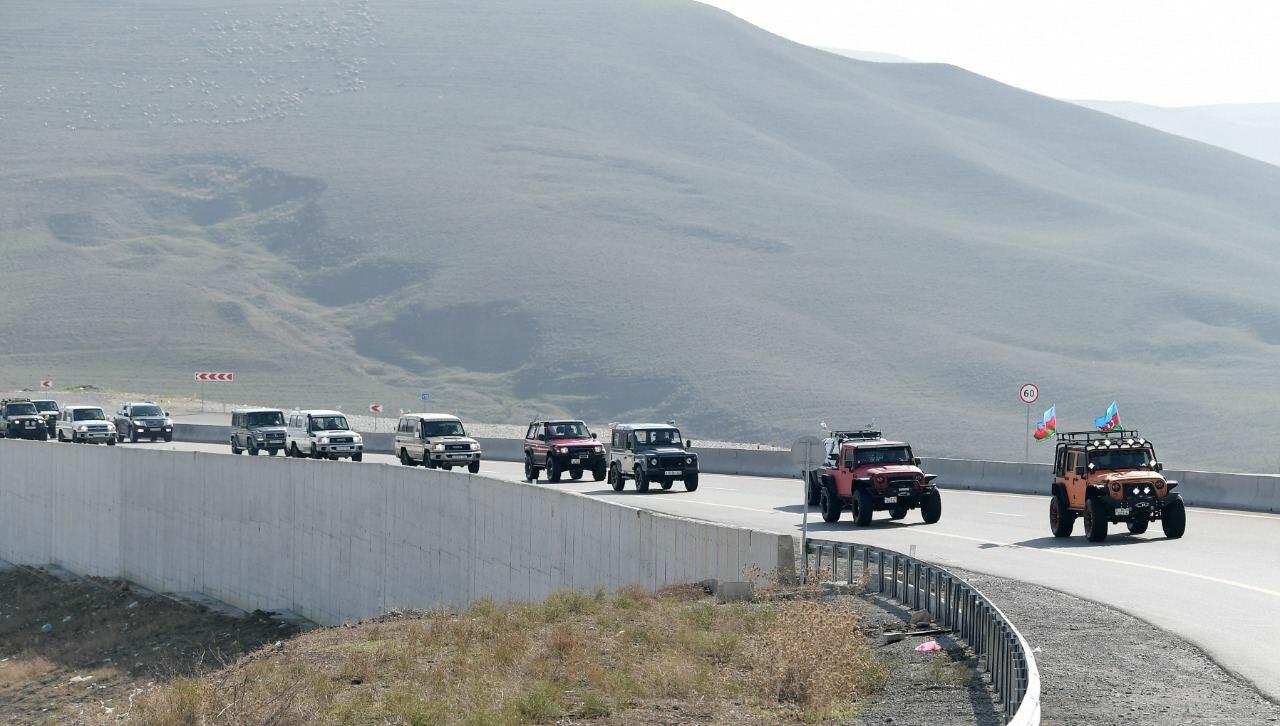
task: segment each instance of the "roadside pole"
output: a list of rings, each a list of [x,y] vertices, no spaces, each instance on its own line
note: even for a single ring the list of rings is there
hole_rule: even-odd
[[[801,575],[801,584],[807,584],[807,567],[808,563],[807,552],[807,522],[809,510],[808,494],[810,463],[809,448],[806,446],[805,466],[801,473],[802,491],[802,533],[801,552],[803,563]]]
[[[1019,388],[1019,399],[1025,405],[1026,411],[1026,423],[1024,435],[1024,461],[1028,464],[1030,460],[1029,453],[1029,446],[1031,438],[1030,416],[1031,410],[1031,406],[1038,400],[1040,393],[1038,386],[1032,383],[1028,383]]]
[[[1025,405],[1026,411],[1026,420],[1024,440],[1024,461],[1029,464],[1029,452],[1030,430],[1030,418],[1031,404]]]

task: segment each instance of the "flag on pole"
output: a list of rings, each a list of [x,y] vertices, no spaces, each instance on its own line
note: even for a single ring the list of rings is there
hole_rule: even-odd
[[[1095,426],[1101,431],[1108,431],[1121,428],[1121,423],[1116,402],[1113,401],[1108,408],[1104,416],[1095,419]]]
[[[1054,405],[1044,412],[1042,419],[1038,424],[1033,437],[1038,441],[1043,441],[1051,439],[1056,432],[1056,405]]]

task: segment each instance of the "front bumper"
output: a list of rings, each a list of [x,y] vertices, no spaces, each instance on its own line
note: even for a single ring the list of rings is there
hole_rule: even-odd
[[[478,451],[428,451],[427,454],[431,462],[438,464],[467,464],[480,461],[482,452]]]
[[[873,488],[868,489],[872,496],[873,509],[877,511],[894,509],[904,507],[911,509],[920,507],[934,492],[936,488],[931,487],[914,487],[909,490],[899,489],[895,490],[891,489],[878,490]],[[846,505],[851,505],[854,497],[842,497]]]
[[[42,420],[38,423],[34,422],[30,425],[8,426],[5,427],[5,435],[7,438],[22,439],[35,439],[48,434],[48,429]]]
[[[1162,497],[1123,498],[1110,496],[1103,497],[1111,513],[1112,521],[1117,522],[1125,521],[1136,518],[1157,519],[1161,518],[1164,509],[1176,499],[1178,495],[1170,493]]]
[[[645,467],[646,476],[651,480],[655,480],[660,478],[671,480],[685,480],[691,476],[697,476],[699,472],[697,466],[686,466],[678,469],[649,466]]]
[[[318,453],[331,456],[343,457],[363,453],[363,444],[317,444],[316,449]]]
[[[106,443],[109,441],[116,441],[118,435],[114,432],[73,432],[73,441],[93,443]]]
[[[155,426],[146,426],[130,425],[129,430],[137,436],[142,437],[154,437],[171,436],[173,432],[173,425]]]
[[[563,454],[555,453],[549,453],[548,458],[554,460],[560,469],[576,468],[591,469],[606,466],[606,456],[602,451],[598,453],[593,452],[588,454],[576,454],[572,452]]]

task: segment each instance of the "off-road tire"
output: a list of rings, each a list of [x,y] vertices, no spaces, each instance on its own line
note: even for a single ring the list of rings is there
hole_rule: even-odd
[[[853,499],[853,505],[854,521],[857,526],[869,526],[872,522],[874,511],[874,505],[871,493],[866,488],[856,490]]]
[[[634,469],[635,483],[637,491],[645,494],[649,489],[650,481],[644,469],[638,466]]]
[[[1140,535],[1145,533],[1149,527],[1150,521],[1147,517],[1133,517],[1126,522],[1127,528],[1131,535]]]
[[[1070,510],[1068,502],[1062,494],[1054,494],[1051,498],[1049,515],[1051,531],[1055,538],[1065,538],[1071,536],[1078,513]]]
[[[172,442],[173,440],[173,435],[174,434],[170,433],[164,435],[163,440],[167,443]]]
[[[451,471],[452,469],[452,464],[451,464],[446,463],[441,465],[441,468],[446,471]]]
[[[268,456],[275,457],[281,450],[280,448],[268,448]]]
[[[598,482],[604,480],[608,473],[608,468],[605,463],[602,461],[592,469],[592,475],[593,481]]]
[[[116,443],[115,439],[107,439],[106,441],[106,445],[109,446],[114,446],[117,444]]]
[[[823,488],[820,498],[820,503],[823,520],[828,523],[833,523],[838,522],[843,512],[843,505],[835,491],[833,486],[828,486]]]
[[[554,457],[548,456],[547,460],[546,471],[548,481],[554,483],[560,481],[562,473],[555,461]]]
[[[429,469],[434,469],[438,468],[436,463],[430,458],[430,455],[424,452],[424,458],[422,464],[425,467]]]
[[[816,473],[810,472],[807,476],[807,496],[806,498],[808,506],[819,506],[821,502],[821,481]]]
[[[249,446],[247,452],[250,456],[259,456],[260,450],[256,444],[253,440],[249,440]]]
[[[48,435],[46,430],[45,432],[41,432],[36,440],[43,442],[48,440]]]
[[[690,474],[686,474],[684,480],[684,484],[686,491],[692,492],[697,490],[698,486],[699,474],[695,472]]]
[[[1107,534],[1109,512],[1105,503],[1101,498],[1095,498],[1087,501],[1084,516],[1085,533],[1089,542],[1100,542],[1105,541]]]
[[[661,477],[656,480],[660,486],[662,490],[666,491],[671,489],[674,483],[674,479],[667,477]]]
[[[59,442],[65,442],[65,439],[64,439],[60,430],[59,430],[55,432],[56,440]]]
[[[583,470],[580,466],[576,468],[571,468],[569,473],[571,480],[576,481],[580,480],[583,475]]]
[[[898,505],[890,509],[890,520],[900,520],[906,517],[911,508],[903,505]]]
[[[533,466],[531,457],[527,454],[524,460],[524,476],[526,482],[533,483],[537,481],[540,472],[538,468]]]
[[[351,459],[352,461],[357,463],[362,462],[363,456],[363,452],[362,452],[352,454]]]
[[[480,467],[480,461],[476,460],[467,465],[468,472],[472,474],[478,474]]]
[[[328,457],[320,453],[314,443],[311,447],[310,458],[315,459],[327,459]]]
[[[610,465],[607,475],[609,484],[612,489],[617,492],[622,491],[625,485],[625,481],[623,478],[619,467]]]
[[[1185,505],[1180,495],[1176,495],[1174,501],[1164,508],[1162,519],[1162,528],[1167,538],[1174,539],[1182,537],[1185,532],[1186,520]]]
[[[413,466],[414,462],[410,458],[408,454],[407,449],[402,447],[398,453],[398,457],[401,464],[405,466]]]
[[[236,443],[233,437],[230,442],[231,452],[234,455],[242,455],[243,451]]]

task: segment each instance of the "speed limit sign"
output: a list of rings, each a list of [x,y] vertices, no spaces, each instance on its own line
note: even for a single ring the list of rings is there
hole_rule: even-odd
[[[1038,400],[1040,393],[1037,385],[1029,383],[1022,386],[1019,393],[1020,399],[1022,402],[1028,405],[1035,403]]]

